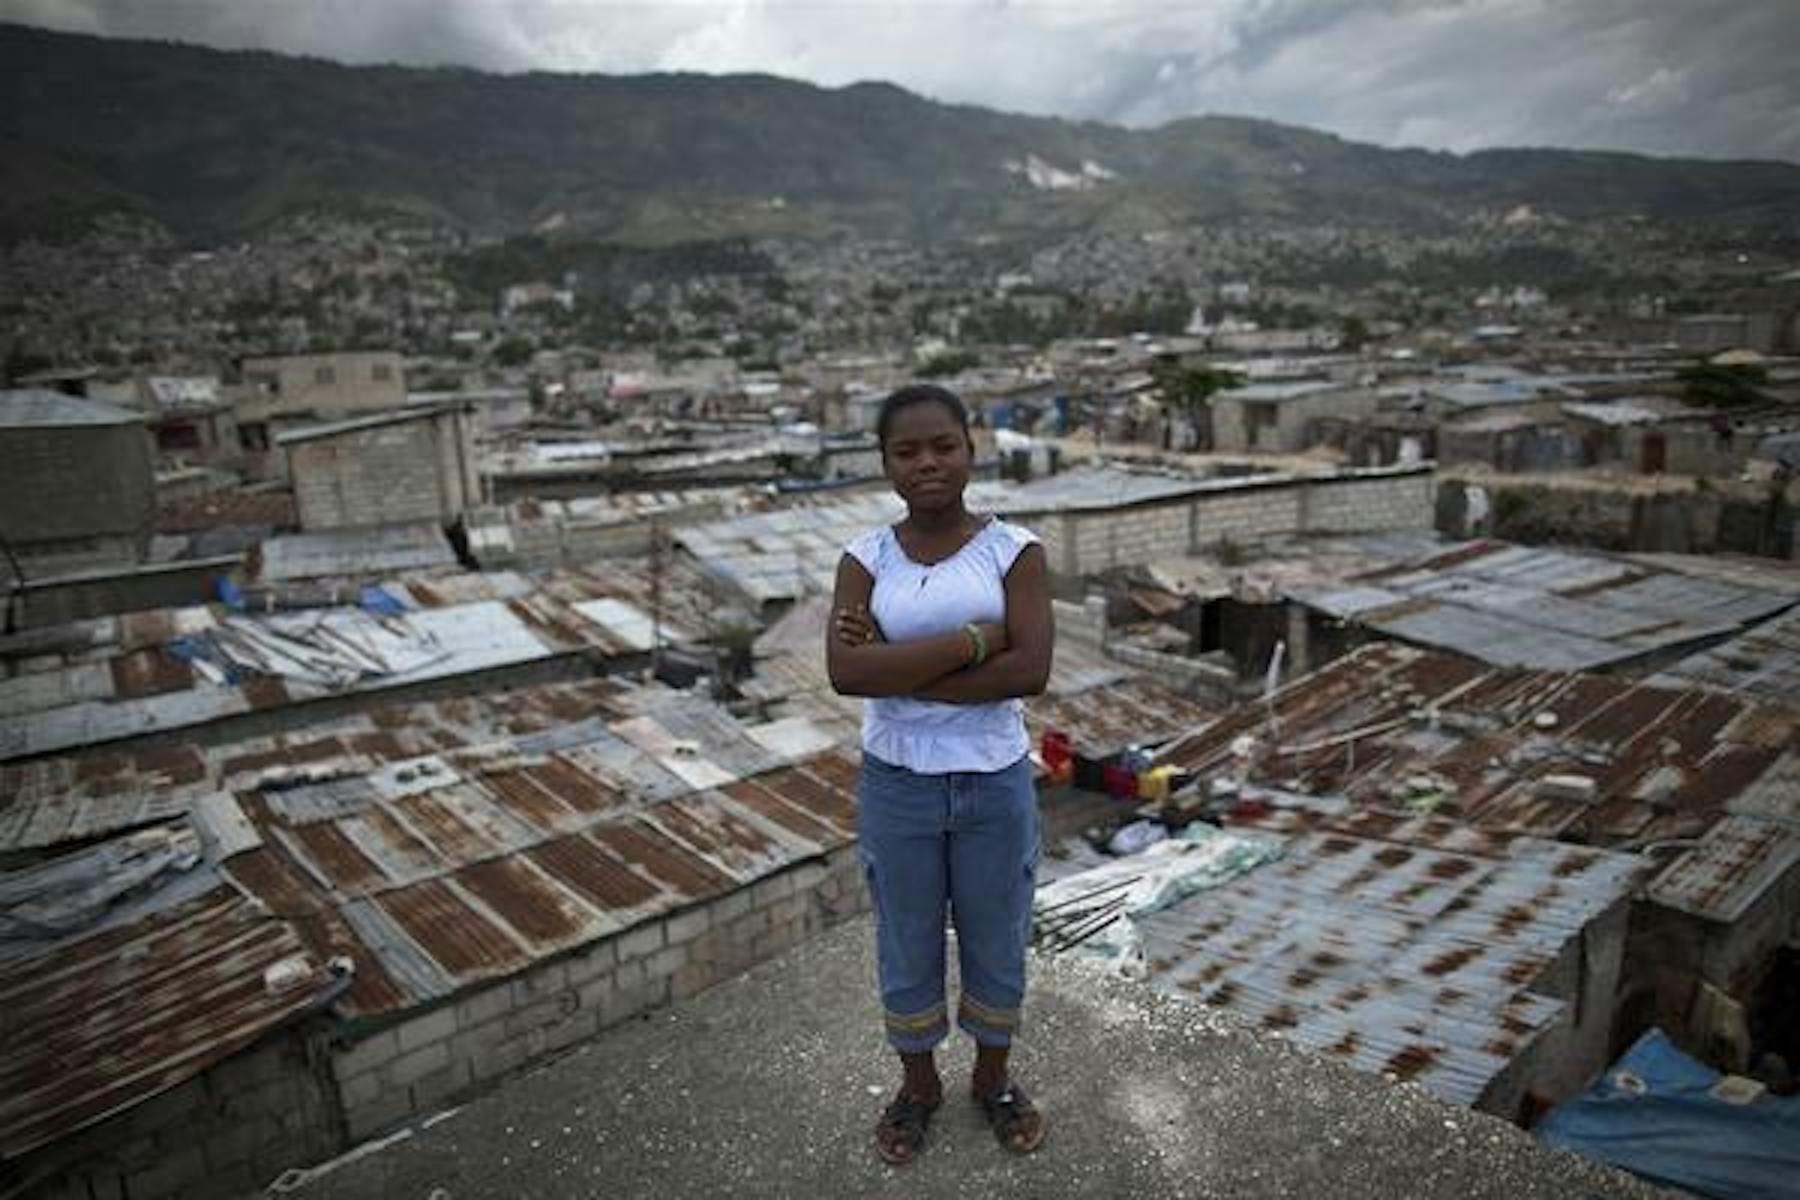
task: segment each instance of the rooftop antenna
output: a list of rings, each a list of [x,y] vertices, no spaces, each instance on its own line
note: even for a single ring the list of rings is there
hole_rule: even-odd
[[[1286,651],[1286,640],[1277,640],[1272,650],[1263,683],[1263,701],[1265,708],[1267,728],[1271,737],[1278,733],[1278,721],[1273,703],[1273,696],[1279,687]]]
[[[664,530],[659,510],[653,510],[650,520],[650,593],[652,616],[652,644],[650,650],[650,672],[652,681],[658,677],[662,663],[662,646],[663,642],[662,625],[664,555]]]
[[[22,600],[27,584],[27,579],[10,542],[4,535],[0,535],[0,547],[13,571],[14,579],[6,598],[4,625],[5,634],[10,635],[16,632],[23,607]]]

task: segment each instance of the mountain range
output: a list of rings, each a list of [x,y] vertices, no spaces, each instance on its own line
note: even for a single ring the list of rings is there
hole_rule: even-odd
[[[1024,236],[1094,229],[1129,231],[1249,219],[1443,228],[1522,205],[1563,218],[1636,217],[1790,236],[1800,205],[1800,165],[1665,159],[1618,153],[1524,149],[1453,153],[1362,145],[1312,130],[1241,117],[1200,117],[1140,130],[937,103],[880,82],[828,89],[768,76],[487,74],[470,70],[351,66],[261,52],[227,52],[169,43],[101,39],[0,23],[0,148],[9,184],[0,191],[0,240],[60,235],[107,211],[143,215],[194,241],[239,235],[294,212],[319,209],[417,214],[496,234],[565,229],[589,237],[646,243],[735,234],[858,235],[921,239]]]

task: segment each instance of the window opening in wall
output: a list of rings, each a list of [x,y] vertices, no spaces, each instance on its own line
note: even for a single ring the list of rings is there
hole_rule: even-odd
[[[1253,446],[1258,442],[1264,431],[1274,431],[1278,425],[1278,406],[1270,402],[1248,402],[1244,405],[1247,436]]]
[[[156,444],[159,450],[165,451],[198,449],[203,445],[199,429],[191,423],[180,423],[158,427],[155,432]]]

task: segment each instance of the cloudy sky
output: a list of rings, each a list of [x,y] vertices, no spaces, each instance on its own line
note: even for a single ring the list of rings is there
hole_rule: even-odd
[[[1710,157],[1800,158],[1800,0],[915,0],[906,4],[856,0],[677,0],[625,4],[607,0],[0,0],[0,19],[100,35],[172,38],[222,47],[256,47],[359,63],[456,64],[492,70],[765,72],[832,86],[879,78],[940,100],[1141,126],[1208,112],[1246,114],[1325,129],[1356,140],[1460,150],[1497,145],[1600,147]]]

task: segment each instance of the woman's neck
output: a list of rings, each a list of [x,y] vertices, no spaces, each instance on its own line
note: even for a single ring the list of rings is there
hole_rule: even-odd
[[[914,509],[908,510],[907,523],[913,531],[927,536],[947,534],[965,529],[972,516],[961,502],[943,509],[921,511]]]

